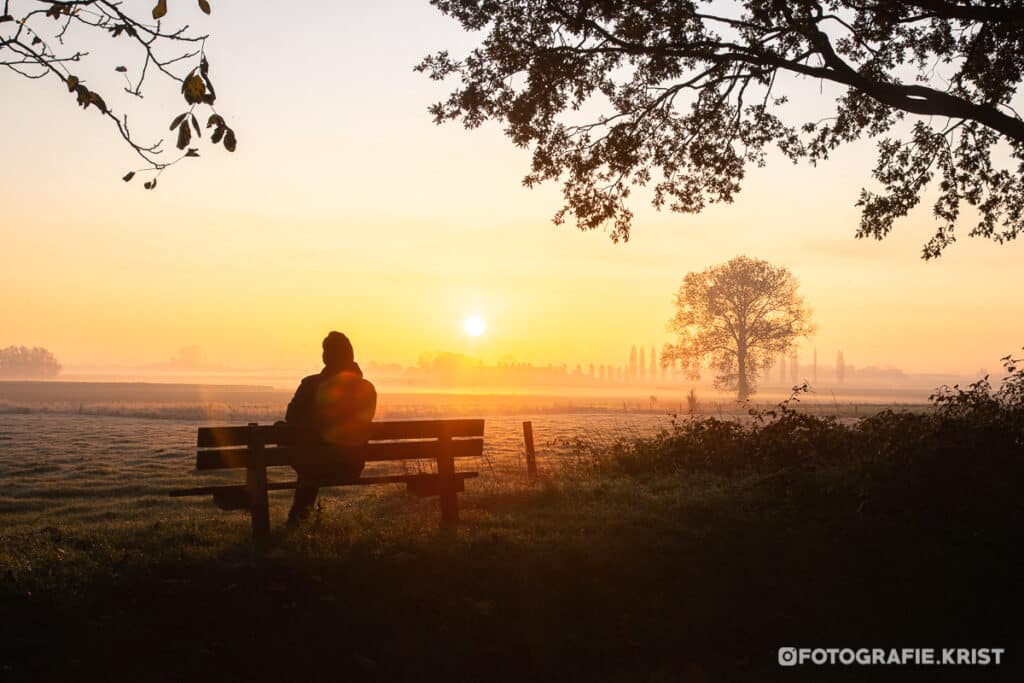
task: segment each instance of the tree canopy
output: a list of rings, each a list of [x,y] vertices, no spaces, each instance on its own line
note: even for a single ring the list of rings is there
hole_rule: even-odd
[[[745,400],[756,391],[758,371],[770,368],[779,355],[790,350],[798,339],[814,333],[810,310],[798,292],[798,282],[788,269],[771,265],[766,261],[740,256],[725,263],[686,275],[675,298],[677,309],[668,326],[677,335],[677,343],[664,346],[662,365],[680,362],[693,378],[698,377],[702,366],[709,366],[718,372],[715,378],[715,388],[736,390],[740,400]]]
[[[209,142],[220,143],[229,151],[234,151],[237,144],[236,135],[215,108],[216,95],[205,50],[207,35],[191,34],[187,25],[169,29],[164,25],[169,6],[167,0],[157,0],[146,16],[135,14],[133,10],[146,4],[129,8],[115,0],[70,0],[59,2],[44,0],[4,0],[0,21],[0,65],[27,79],[58,79],[84,110],[92,109],[110,120],[118,133],[145,165],[126,174],[122,180],[131,181],[137,172],[147,172],[150,178],[143,185],[153,190],[162,171],[185,158],[200,156],[192,140],[203,136],[197,113],[200,106],[210,109],[204,126],[212,131]],[[181,152],[172,158],[164,157],[163,139],[153,143],[143,143],[131,132],[127,116],[116,111],[109,96],[105,97],[88,86],[87,70],[102,68],[92,54],[83,47],[98,40],[127,41],[138,58],[136,64],[107,66],[124,77],[123,93],[141,100],[144,85],[151,76],[157,75],[178,85],[187,108],[171,120],[170,129],[175,134],[175,147]],[[212,11],[208,0],[198,0],[198,8],[207,15]]]
[[[862,189],[858,202],[862,215],[855,235],[880,239],[929,192],[934,192],[935,233],[923,247],[923,258],[935,258],[954,240],[959,220],[972,221],[969,234],[1003,242],[1014,239],[1024,227],[1024,122],[1012,106],[1024,69],[1024,3],[1019,0],[911,0],[823,0],[708,2],[689,0],[523,0],[516,2],[432,0],[433,4],[481,37],[479,46],[462,59],[443,51],[426,58],[417,68],[438,80],[454,77],[460,82],[448,99],[431,107],[436,121],[461,120],[468,128],[498,120],[516,145],[532,148],[532,168],[523,181],[527,186],[561,178],[564,200],[555,222],[571,213],[582,230],[610,224],[613,240],[628,239],[633,215],[626,201],[634,187],[652,185],[654,207],[697,213],[711,202],[730,202],[739,190],[747,167],[763,164],[772,146],[794,161],[820,162],[843,144],[865,138],[876,139],[875,189]],[[831,115],[811,121],[786,102],[797,77],[836,84],[841,90]]]

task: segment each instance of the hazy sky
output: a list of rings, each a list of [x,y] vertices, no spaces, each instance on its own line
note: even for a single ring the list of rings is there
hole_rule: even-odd
[[[519,185],[530,159],[492,126],[469,132],[456,125],[434,126],[425,108],[449,91],[411,70],[423,55],[441,48],[462,54],[474,41],[424,1],[306,2],[300,10],[278,2],[215,3],[212,17],[192,16],[192,2],[170,3],[170,21],[181,18],[212,34],[208,49],[220,109],[239,135],[236,154],[201,146],[202,158],[166,171],[154,193],[119,178],[138,163],[105,120],[92,111],[83,112],[57,80],[27,81],[5,71],[2,78],[3,181],[0,185],[0,344],[45,345],[67,364],[129,365],[166,360],[182,345],[200,345],[212,362],[248,368],[303,368],[317,365],[321,337],[332,328],[350,333],[359,359],[413,363],[422,351],[470,352],[491,363],[507,355],[536,363],[626,363],[631,343],[661,345],[682,275],[745,254],[785,265],[797,275],[820,328],[802,348],[804,358],[815,347],[824,365],[842,348],[848,363],[894,365],[907,371],[973,372],[1024,345],[1024,305],[1020,296],[1022,244],[1001,246],[965,237],[937,262],[920,262],[919,249],[934,229],[927,207],[898,224],[894,235],[880,243],[854,240],[856,194],[869,177],[873,147],[847,148],[822,167],[792,166],[775,156],[766,168],[751,171],[737,202],[694,216],[655,212],[642,191],[634,195],[634,239],[614,246],[605,234],[553,226],[549,218],[560,205],[557,185],[527,191]],[[137,136],[146,139],[167,135],[167,122],[185,108],[165,81],[151,80],[143,106],[127,109]],[[81,72],[115,106],[123,108],[110,61]],[[473,313],[488,321],[488,331],[475,341],[463,333],[462,321]]]

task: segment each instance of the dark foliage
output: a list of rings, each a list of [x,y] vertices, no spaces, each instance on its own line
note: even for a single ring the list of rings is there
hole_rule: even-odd
[[[987,377],[966,387],[941,387],[931,398],[933,410],[921,413],[886,411],[847,425],[835,417],[812,415],[798,410],[799,397],[808,390],[807,385],[796,387],[792,396],[772,410],[751,410],[749,423],[714,418],[674,420],[671,430],[665,430],[652,439],[622,440],[609,450],[589,448],[581,442],[580,446],[598,467],[636,474],[647,472],[706,472],[727,476],[836,465],[896,465],[918,462],[935,462],[939,468],[958,460],[964,465],[991,468],[1024,463],[1024,369],[1019,360],[1008,356],[1003,359],[1006,375],[996,389]]]
[[[874,175],[882,190],[860,192],[862,214],[857,236],[882,239],[931,187],[939,192],[932,209],[938,226],[923,250],[924,259],[936,257],[955,239],[954,229],[965,207],[978,214],[969,234],[1004,242],[1024,231],[1024,123],[1012,106],[1024,65],[1024,5],[1017,1],[952,2],[945,0],[850,2],[843,0],[747,1],[728,4],[692,1],[546,0],[483,3],[476,0],[432,0],[438,8],[481,37],[479,46],[462,59],[443,51],[424,59],[418,68],[438,80],[455,77],[459,83],[448,99],[431,108],[436,121],[461,120],[468,128],[496,119],[516,145],[533,148],[533,164],[525,185],[562,178],[565,203],[554,219],[573,213],[581,230],[613,223],[612,239],[628,239],[633,215],[626,202],[634,186],[653,185],[653,205],[683,212],[699,212],[710,202],[730,202],[740,188],[747,166],[763,164],[772,145],[792,160],[822,161],[843,144],[865,138],[877,139],[878,153]],[[820,118],[785,110],[794,77],[833,83],[842,89],[831,114]]]

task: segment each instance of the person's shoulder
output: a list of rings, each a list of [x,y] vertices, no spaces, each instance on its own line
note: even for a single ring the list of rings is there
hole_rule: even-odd
[[[365,378],[360,378],[358,382],[358,387],[357,391],[361,394],[367,396],[376,396],[376,390],[374,384]]]
[[[304,377],[301,381],[299,385],[299,390],[313,386],[317,386],[322,379],[322,375],[318,373]]]

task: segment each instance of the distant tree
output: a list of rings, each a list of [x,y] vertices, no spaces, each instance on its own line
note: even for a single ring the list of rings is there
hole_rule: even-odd
[[[797,339],[814,333],[809,309],[798,292],[798,281],[786,268],[773,266],[765,261],[739,256],[726,263],[686,275],[676,297],[677,310],[668,325],[678,336],[676,344],[666,345],[661,358],[678,358],[693,376],[705,361],[718,372],[714,385],[721,389],[735,389],[741,401],[755,393],[757,371],[771,366],[777,356],[791,348]]]
[[[635,345],[633,345],[629,357],[629,380],[635,380],[638,375],[638,370],[637,349]]]
[[[779,383],[784,385],[786,382],[786,357],[785,353],[779,354],[778,366],[779,364]]]
[[[639,349],[638,362],[638,377],[641,382],[645,381],[647,371],[645,359],[645,349],[642,344]]]
[[[62,366],[50,351],[41,347],[10,346],[0,350],[0,377],[13,378],[50,378],[55,377],[60,373]]]
[[[816,347],[813,352],[812,369],[812,381],[816,386],[817,382],[817,368],[818,364],[817,359],[817,352]]]
[[[186,158],[199,156],[192,137],[202,137],[196,108],[202,105],[210,110],[204,126],[213,129],[210,141],[215,144],[221,142],[229,152],[236,149],[236,135],[215,108],[216,94],[205,49],[208,36],[190,33],[188,24],[173,29],[165,27],[164,18],[169,10],[167,0],[156,0],[148,16],[137,13],[148,4],[118,2],[114,0],[5,0],[0,18],[0,64],[16,74],[31,79],[57,79],[83,109],[91,108],[109,120],[119,135],[144,163],[144,167],[128,173],[123,178],[127,183],[139,171],[153,174],[144,184],[146,189],[154,189],[157,178],[166,168]],[[87,86],[89,72],[97,78],[102,71],[120,73],[124,82],[123,92],[140,100],[148,77],[158,75],[179,87],[187,108],[171,120],[170,128],[175,134],[175,146],[181,153],[173,158],[164,159],[162,141],[142,144],[131,132],[126,115],[118,113],[111,100]],[[98,44],[102,39],[129,45],[134,52],[136,62],[130,66],[115,63],[101,64],[98,60],[108,49]],[[198,0],[199,10],[210,13],[208,0]],[[110,52],[121,52],[121,47],[109,44]]]
[[[649,377],[653,380],[657,380],[658,374],[657,353],[654,345],[651,345],[649,359]]]
[[[798,353],[796,347],[793,347],[790,351],[789,361],[790,371],[790,378],[793,385],[798,384],[800,380],[799,363]]]
[[[836,365],[835,372],[836,370],[836,377],[837,383],[841,384],[844,382],[845,374],[845,364],[843,352],[841,350],[837,352]]]
[[[525,185],[563,178],[564,207],[554,215],[558,224],[571,212],[582,230],[613,223],[612,239],[628,239],[633,215],[626,202],[633,188],[653,184],[653,206],[698,213],[709,203],[732,201],[749,166],[763,165],[771,145],[793,160],[820,162],[845,143],[878,138],[874,175],[882,191],[862,190],[858,204],[862,211],[857,236],[880,239],[933,188],[936,196],[932,209],[939,226],[922,251],[925,259],[938,256],[951,241],[963,208],[976,221],[969,234],[1004,242],[1024,231],[1024,122],[1013,107],[1024,69],[1024,4],[1017,0],[870,0],[820,0],[709,2],[632,2],[624,0],[524,0],[519,2],[431,1],[479,39],[479,45],[463,60],[442,52],[425,58],[417,68],[437,80],[455,76],[458,84],[447,100],[431,107],[435,121],[461,120],[469,129],[496,119],[516,146],[533,148],[533,163]],[[785,104],[799,79],[837,86],[821,116]]]

